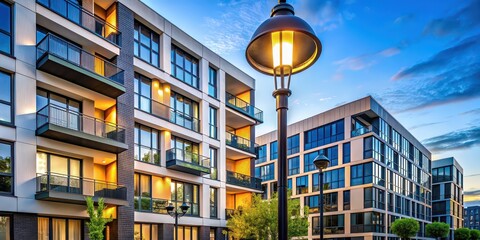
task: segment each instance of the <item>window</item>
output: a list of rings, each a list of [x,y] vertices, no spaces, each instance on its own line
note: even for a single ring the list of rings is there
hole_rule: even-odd
[[[159,131],[155,129],[136,123],[134,133],[134,158],[135,160],[149,163],[157,165],[160,165],[160,146]]]
[[[0,16],[2,16],[2,21],[0,21],[0,52],[10,55],[13,55],[12,52],[12,6],[4,1],[0,1]]]
[[[401,149],[400,150],[401,142],[401,136],[396,130],[392,128],[392,145],[395,150],[400,151]]]
[[[308,176],[301,176],[296,178],[296,194],[301,194],[308,193]]]
[[[352,213],[351,216],[351,233],[374,232],[384,233],[384,215],[383,213],[373,212],[365,212],[363,213]]]
[[[384,209],[385,207],[385,200],[384,202],[385,195],[385,191],[377,188],[371,187],[367,188],[364,188],[364,208],[371,208]]]
[[[171,140],[171,144],[172,150],[169,152],[167,152],[167,159],[174,159],[183,161],[188,162],[192,162],[196,164],[200,164],[199,161],[199,144],[172,135]],[[169,156],[170,153],[173,156]]]
[[[79,101],[75,100],[38,88],[37,90],[36,103],[37,111],[40,112],[45,113],[46,116],[52,116],[48,119],[50,123],[63,127],[68,128],[74,130],[81,130],[81,121],[80,117],[81,109],[81,104]],[[39,127],[43,123],[38,121],[43,118],[37,118],[37,123]],[[44,121],[47,119],[43,119]]]
[[[391,143],[391,128],[389,124],[385,121],[382,119],[380,119],[380,138],[381,138],[386,142]]]
[[[210,235],[209,233],[210,240],[216,240],[216,229],[214,228],[210,228]]]
[[[53,154],[41,152],[37,152],[36,167],[37,174],[42,174],[47,177],[41,178],[40,187],[41,190],[49,190],[53,188],[57,191],[78,194],[82,194],[82,164],[81,160]]]
[[[319,205],[319,195],[314,195],[310,196],[306,196],[304,201],[305,201],[304,205],[309,207],[309,213],[318,213]]]
[[[273,160],[278,158],[278,143],[276,140],[275,142],[271,142],[270,145],[270,160]]]
[[[83,239],[83,221],[78,219],[56,218],[42,217],[38,217],[38,240],[61,239],[78,240]]]
[[[159,35],[137,21],[135,21],[134,26],[134,55],[147,62],[159,68]]]
[[[273,180],[274,178],[274,163],[259,167],[256,167],[255,170],[255,175],[257,178],[261,178],[263,182],[264,181]]]
[[[13,158],[12,160],[13,152],[13,144],[5,142],[0,141],[0,193],[4,193],[13,194]]]
[[[298,174],[299,172],[299,158],[298,156],[293,158],[288,159],[288,176]]]
[[[171,73],[174,77],[191,86],[198,89],[199,87],[199,81],[198,60],[192,56],[176,46],[172,45],[171,50]]]
[[[178,226],[178,238],[182,240],[193,240],[200,239],[199,236],[198,227],[192,226]],[[175,232],[175,229],[174,230]]]
[[[142,110],[146,112],[151,113],[151,95],[152,91],[151,84],[151,79],[148,78],[138,73],[134,73],[134,107],[138,109]]]
[[[213,218],[217,218],[218,216],[218,189],[216,188],[212,188],[211,186],[210,191],[210,217]]]
[[[145,211],[149,212],[152,211],[152,195],[151,176],[137,173],[135,173],[134,176],[134,209],[137,211]]]
[[[343,162],[342,162],[343,164],[348,163],[350,163],[351,159],[351,151],[350,142],[348,142],[343,144]]]
[[[199,186],[194,184],[179,182],[172,180],[171,185],[171,201],[176,208],[179,208],[185,201],[190,207],[186,214],[194,216],[199,216],[199,208],[200,204],[199,195]]]
[[[261,185],[262,189],[262,199],[266,200],[267,198],[268,200],[268,192],[267,190],[268,186],[267,184],[263,184]]]
[[[182,95],[172,91],[170,99],[170,106],[171,110],[170,121],[176,124],[192,130],[198,132],[199,132],[199,119],[198,121],[199,113],[199,104],[196,102]]]
[[[350,210],[350,190],[345,190],[347,191],[343,191],[343,210]]]
[[[287,180],[287,188],[288,190],[292,190],[292,180],[293,179],[289,178]]]
[[[209,73],[208,90],[208,95],[214,98],[217,98],[217,70],[211,67],[209,67]]]
[[[324,183],[323,190],[342,188],[346,185],[345,184],[344,168],[339,168],[341,169],[337,169],[324,172],[324,177],[323,181]],[[312,175],[312,191],[319,191],[319,175],[320,174],[316,173]]]
[[[366,137],[368,138],[364,138],[364,154],[363,159],[373,158],[378,161],[385,163],[384,152],[384,150],[385,146],[383,142],[374,137]]]
[[[13,98],[12,96],[13,90],[13,86],[12,75],[0,71],[0,123],[12,124],[13,122],[14,110],[12,102],[13,102]],[[0,10],[1,12],[1,7],[3,3],[1,1],[0,3]],[[1,40],[0,39],[0,44],[3,44]],[[2,33],[0,31],[0,37]]]
[[[432,169],[432,174],[433,182],[435,183],[447,181],[451,181],[452,179],[452,166],[448,166],[444,167],[436,168]]]
[[[210,179],[217,180],[218,178],[217,168],[218,150],[210,147],[209,150],[210,166],[211,168]]]
[[[370,183],[372,183],[372,178],[373,180],[372,173],[372,161],[368,163],[351,166],[351,186],[355,186]]]
[[[4,216],[0,215],[0,239],[6,240],[10,240],[11,239],[12,231],[12,226],[10,220],[10,216]]]
[[[324,125],[314,129],[306,131],[304,135],[304,141],[305,143],[304,150],[308,150],[317,147],[327,144],[342,140],[344,139],[344,119],[338,121]]]
[[[294,154],[299,152],[299,134],[287,138],[287,155],[289,155]]]
[[[272,182],[270,184],[270,196],[273,197],[273,195],[277,193],[278,187],[278,182],[276,181]]]
[[[134,226],[134,239],[151,240],[158,240],[158,224],[140,223],[135,223]]]
[[[256,147],[256,154],[257,158],[255,160],[255,164],[259,164],[265,162],[266,160],[266,145],[261,145],[263,146]]]
[[[317,170],[317,169],[313,162],[315,158],[319,155],[325,155],[330,161],[329,167],[338,165],[338,146],[334,146],[332,147],[318,150],[304,155],[304,172],[307,172]]]
[[[333,215],[325,216],[323,217],[324,227],[324,233],[325,235],[332,234],[343,234],[344,232],[344,216],[345,215],[342,214],[338,215]],[[312,234],[319,234],[320,230],[319,217],[312,217]]]
[[[217,109],[211,106],[209,106],[209,137],[216,139],[218,139],[217,132],[218,127],[217,126]]]

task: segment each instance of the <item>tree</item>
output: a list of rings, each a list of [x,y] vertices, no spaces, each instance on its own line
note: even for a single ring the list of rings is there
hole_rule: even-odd
[[[449,224],[441,222],[432,222],[434,223],[427,224],[426,227],[426,235],[434,238],[446,238],[448,235],[450,231],[450,227]]]
[[[415,220],[411,218],[405,218],[401,219],[398,219],[394,221],[391,227],[391,231],[399,237],[403,239],[409,239],[414,236],[416,235],[420,228],[418,221]]]
[[[88,197],[86,198],[87,206],[87,211],[90,218],[88,224],[87,222],[87,226],[89,230],[89,238],[92,240],[103,240],[104,238],[103,232],[106,224],[112,221],[112,217],[106,218],[103,217],[105,208],[106,208],[104,204],[104,199],[102,198],[99,199],[97,209],[95,209],[94,204],[92,197]]]
[[[480,238],[480,231],[476,229],[471,229],[470,232],[470,239],[473,240],[479,240]]]
[[[254,239],[258,240],[271,239],[278,239],[277,225],[278,213],[278,199],[275,193],[270,200],[262,200],[261,195],[254,195],[251,204],[246,204],[235,211],[227,223],[227,227],[229,230],[229,234],[235,238],[242,239]],[[303,236],[308,235],[308,229],[309,225],[308,218],[308,207],[303,208],[303,213],[298,199],[290,199],[291,194],[289,191],[288,196],[288,238]]]
[[[467,228],[459,228],[454,231],[454,239],[457,240],[469,240],[470,238],[470,230]]]

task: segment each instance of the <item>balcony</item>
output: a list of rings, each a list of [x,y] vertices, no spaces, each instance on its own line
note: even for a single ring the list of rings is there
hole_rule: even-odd
[[[110,97],[115,98],[123,94],[126,90],[124,86],[124,71],[113,64],[103,59],[91,54],[76,46],[52,34],[47,34],[37,45],[37,68],[41,70],[91,90],[95,91]]]
[[[145,102],[139,103],[142,105],[140,106],[135,102],[135,108],[172,123],[191,130],[196,132],[200,132],[200,120],[194,117],[182,112],[172,108],[169,106],[149,98],[150,104],[146,104]],[[138,94],[135,94],[135,99],[138,99]],[[144,100],[144,98],[141,99]]]
[[[227,170],[226,173],[227,177],[226,182],[228,184],[236,185],[237,186],[249,188],[260,191],[262,190],[261,183],[261,179],[246,175],[230,171]]]
[[[86,204],[85,197],[88,196],[92,196],[94,201],[98,201],[99,198],[104,198],[105,203],[109,205],[117,205],[126,206],[128,205],[127,196],[127,191],[126,187],[118,184],[81,177],[52,173],[46,173],[44,174],[38,174],[36,178],[36,190],[35,199],[40,200],[79,204]]]
[[[113,123],[110,123],[103,120],[88,116],[51,104],[44,107],[37,112],[37,126],[36,135],[41,136],[68,143],[98,150],[115,153],[119,153],[128,149],[128,145],[125,144],[125,129]]]
[[[368,125],[370,126],[366,126],[355,129],[351,131],[351,137],[355,137],[363,135],[369,133],[373,131],[378,133],[378,131],[376,129],[373,125]]]
[[[169,200],[153,198],[145,196],[135,196],[134,199],[134,207],[135,211],[146,212],[156,213],[161,214],[168,214],[166,208],[169,204]]]
[[[249,153],[255,154],[255,150],[252,142],[249,140],[229,132],[226,132],[225,139],[226,137],[226,143],[227,145],[243,151],[245,151]]]
[[[245,115],[252,118],[261,123],[263,123],[263,111],[251,105],[245,101],[227,92],[226,93],[226,105],[235,110]]]
[[[166,151],[166,166],[167,168],[196,175],[200,176],[206,174],[210,174],[210,159],[201,155],[180,149],[174,148]]]
[[[100,18],[96,16],[92,13],[78,5],[68,0],[56,0],[52,1],[46,0],[37,0],[36,2],[48,9],[56,13],[64,18],[85,29],[95,34],[109,42],[116,45],[120,45],[120,39],[121,34],[116,27]]]

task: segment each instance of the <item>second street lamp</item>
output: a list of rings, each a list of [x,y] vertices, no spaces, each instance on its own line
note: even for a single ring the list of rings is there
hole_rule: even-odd
[[[184,202],[180,207],[180,213],[170,202],[169,206],[166,207],[167,213],[171,216],[175,218],[175,240],[178,240],[178,219],[186,214],[189,208],[189,206]]]
[[[293,7],[284,0],[279,0],[279,2],[272,10],[271,17],[262,23],[254,33],[250,42],[246,50],[246,59],[251,66],[258,71],[274,77],[275,90],[273,91],[273,95],[276,100],[277,119],[278,159],[278,182],[277,186],[278,198],[278,240],[284,240],[288,239],[287,188],[287,121],[288,97],[291,95],[290,86],[291,75],[303,71],[312,65],[319,57],[322,50],[322,46],[320,41],[316,36],[313,30],[305,21],[300,18],[295,16]]]
[[[324,231],[323,216],[324,209],[323,202],[324,204],[323,189],[323,170],[327,168],[330,162],[328,158],[324,155],[318,155],[314,160],[313,162],[315,166],[319,169],[319,188],[320,192],[319,197],[319,208],[320,214],[319,218],[320,224],[320,240],[323,240]]]

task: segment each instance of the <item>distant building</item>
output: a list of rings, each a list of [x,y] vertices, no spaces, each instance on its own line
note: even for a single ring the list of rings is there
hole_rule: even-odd
[[[480,206],[473,206],[466,208],[464,211],[464,227],[471,229],[475,229],[480,230]]]
[[[450,234],[448,239],[454,239],[454,230],[463,226],[463,169],[457,161],[452,157],[438,160],[432,161],[432,222],[438,221],[439,222],[444,222],[449,224],[451,228]],[[478,207],[477,209],[477,217],[478,215]]]

